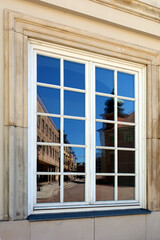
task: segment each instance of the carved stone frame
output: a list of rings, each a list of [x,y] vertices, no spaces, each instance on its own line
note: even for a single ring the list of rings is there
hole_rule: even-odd
[[[28,149],[27,144],[28,139],[27,130],[28,112],[27,114],[28,95],[27,90],[28,82],[28,42],[30,38],[72,47],[121,59],[143,64],[147,66],[146,101],[147,111],[146,118],[147,128],[146,126],[147,162],[147,208],[151,210],[160,210],[160,168],[159,155],[160,143],[159,139],[160,135],[159,120],[159,59],[160,53],[155,51],[111,39],[107,39],[102,36],[94,34],[90,32],[84,32],[80,29],[72,28],[52,22],[46,21],[12,11],[5,10],[4,16],[5,18],[5,24],[4,28],[5,34],[5,97],[5,124],[4,128],[5,136],[4,142],[5,152],[5,167],[4,171],[5,181],[5,192],[4,196],[5,208],[5,218],[14,220],[17,219],[24,219],[27,217],[28,199],[28,172],[27,153]]]

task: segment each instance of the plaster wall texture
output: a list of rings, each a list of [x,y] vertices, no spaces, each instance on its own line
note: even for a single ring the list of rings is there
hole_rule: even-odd
[[[48,5],[42,5],[37,3],[37,1],[11,0],[0,0],[0,44],[1,48],[0,53],[0,134],[0,213],[0,219],[3,219],[4,210],[4,178],[3,174],[4,164],[3,130],[4,122],[4,47],[3,15],[4,9],[8,9],[30,15],[39,18],[83,30],[85,32],[89,32],[109,38],[119,40],[139,46],[160,51],[160,46],[159,42],[160,32],[159,23],[128,14],[129,13],[118,12],[118,10],[103,7],[103,11],[99,13],[97,10],[98,5],[92,4],[92,8],[86,8],[87,4],[91,4],[86,0],[82,0],[73,5],[73,1],[61,1],[61,5],[63,2],[63,7],[57,2],[53,0],[54,4]],[[154,213],[149,216],[138,216],[106,218],[65,221],[55,221],[47,223],[43,222],[39,223],[30,223],[26,221],[18,222],[0,222],[0,234],[1,240],[28,239],[42,239],[42,236],[48,235],[48,239],[53,239],[53,235],[47,229],[50,227],[57,230],[57,235],[56,239],[63,239],[63,236],[68,239],[72,239],[75,233],[76,235],[76,240],[82,238],[86,233],[87,239],[105,239],[106,234],[111,237],[108,239],[129,239],[128,234],[132,235],[137,234],[137,239],[146,239],[150,240],[155,239],[159,239],[160,233],[159,227],[149,223],[156,221],[157,225],[160,220],[160,213]],[[124,230],[123,238],[118,237],[118,233]],[[46,230],[39,235],[40,231],[45,224]],[[95,19],[93,14],[100,14],[101,16],[97,15]],[[130,231],[131,226],[135,228]],[[115,225],[117,229],[117,234],[115,230]],[[66,236],[66,231],[70,230]],[[100,230],[103,225],[104,229]],[[74,5],[76,9],[72,9]],[[72,223],[74,225],[66,225]],[[129,229],[125,232],[125,228]],[[132,236],[131,239],[135,239]]]

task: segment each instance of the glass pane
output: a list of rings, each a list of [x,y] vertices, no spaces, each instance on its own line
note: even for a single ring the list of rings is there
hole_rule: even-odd
[[[96,96],[96,117],[97,119],[114,120],[114,98],[105,97],[101,96]]]
[[[54,143],[52,142],[59,143],[60,141],[60,118],[55,118],[47,116],[42,116],[38,115],[37,118],[37,142],[49,142]]]
[[[122,96],[134,98],[135,96],[135,88],[134,79],[134,75],[126,73],[121,72],[117,72],[117,94],[120,96]]]
[[[37,110],[41,112],[57,114],[60,114],[60,91],[61,90],[52,88],[37,86]]]
[[[96,125],[96,145],[99,146],[114,146],[114,124],[105,123],[97,122]]]
[[[85,121],[81,120],[64,119],[64,143],[77,144],[79,144],[84,145],[85,143]]]
[[[134,148],[135,146],[135,128],[134,126],[120,125],[119,123],[118,128],[118,147]]]
[[[64,91],[64,114],[67,115],[83,117],[85,117],[85,94],[83,93],[74,92],[70,91]]]
[[[96,201],[107,201],[114,200],[114,177],[110,176],[96,176]]]
[[[108,93],[109,94],[114,94],[114,71],[112,70],[102,68],[98,67],[96,67],[96,92]]]
[[[60,202],[60,177],[55,175],[38,175],[37,178],[37,203],[47,203]]]
[[[121,177],[118,177],[118,200],[134,200],[135,198],[135,177],[125,176]]]
[[[118,121],[129,122],[135,122],[135,102],[126,100],[118,99],[117,105],[118,107],[118,114],[117,112],[118,117]]]
[[[118,151],[118,172],[121,173],[135,173],[135,152],[133,151]]]
[[[64,147],[64,171],[67,172],[85,172],[85,149],[83,148],[68,147]]]
[[[40,82],[49,84],[60,85],[60,59],[58,59],[50,57],[39,55],[37,55],[37,82]]]
[[[37,171],[40,172],[59,172],[60,170],[60,147],[56,146],[46,146],[38,145],[37,148]]]
[[[64,178],[64,202],[76,202],[85,201],[85,176],[81,176],[65,175]]]
[[[85,64],[78,63],[69,61],[64,61],[64,86],[67,87],[82,89],[85,89]]]
[[[96,172],[99,173],[113,173],[114,171],[114,151],[112,150],[97,149],[96,152]]]

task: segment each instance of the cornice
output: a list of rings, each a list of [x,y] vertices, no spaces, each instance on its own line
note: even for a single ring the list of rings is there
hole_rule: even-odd
[[[134,15],[148,19],[153,21],[160,22],[160,4],[155,2],[155,1],[140,0],[89,0],[89,1],[116,9]]]

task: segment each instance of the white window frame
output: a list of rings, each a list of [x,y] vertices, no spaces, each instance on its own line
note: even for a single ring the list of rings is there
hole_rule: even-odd
[[[68,212],[100,210],[123,209],[142,208],[146,208],[146,151],[146,69],[145,65],[113,58],[80,50],[54,44],[47,43],[30,39],[30,42],[28,46],[28,176],[28,214],[32,214],[52,212]],[[88,114],[86,117],[86,129],[91,129],[95,130],[95,111],[93,110],[95,107],[94,103],[95,99],[94,72],[94,65],[103,67],[114,70],[123,71],[126,73],[130,73],[135,74],[135,86],[137,94],[135,102],[135,108],[137,109],[136,120],[135,120],[138,124],[136,126],[136,136],[135,140],[136,144],[135,148],[136,150],[136,160],[141,159],[142,160],[136,163],[136,173],[137,175],[135,196],[136,200],[118,201],[95,203],[94,199],[95,193],[94,185],[89,184],[95,182],[95,161],[90,162],[86,160],[86,169],[87,175],[89,175],[85,191],[87,203],[78,203],[49,204],[35,204],[36,194],[36,178],[34,177],[36,173],[36,138],[37,140],[36,131],[36,100],[37,102],[36,93],[36,54],[39,54],[54,57],[58,57],[62,56],[67,59],[71,59],[80,62],[86,63],[86,97],[86,113]],[[86,159],[95,159],[95,143],[93,139],[95,139],[95,131],[92,132],[92,138],[90,138],[91,134],[87,130],[86,139],[86,143],[90,141],[90,146],[86,145]],[[92,94],[88,95],[88,88],[92,89]],[[91,114],[89,106],[91,106],[92,112]],[[87,192],[91,190],[91,195]],[[60,76],[63,76],[62,71]],[[63,98],[62,94],[60,98]]]

